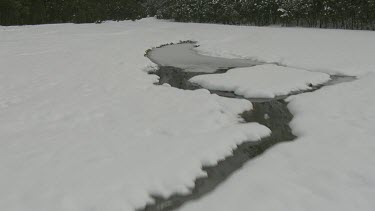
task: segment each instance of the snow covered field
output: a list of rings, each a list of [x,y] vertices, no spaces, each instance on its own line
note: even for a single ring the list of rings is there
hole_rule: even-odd
[[[357,81],[324,88],[316,92],[290,98],[289,106],[295,117],[292,123],[293,132],[299,137],[295,142],[279,145],[249,164],[207,197],[182,208],[188,210],[226,210],[235,208],[265,210],[275,209],[280,210],[374,210],[375,186],[375,133],[375,94],[375,36],[375,32],[286,28],[271,28],[175,23],[150,19],[132,22],[75,25],[71,24],[13,27],[0,27],[0,210],[18,211],[133,210],[151,201],[149,194],[156,193],[167,196],[175,192],[187,192],[196,177],[204,175],[201,164],[213,164],[231,153],[231,149],[243,141],[254,141],[269,134],[269,130],[260,124],[242,124],[237,114],[252,107],[247,100],[229,99],[211,95],[206,90],[184,91],[165,86],[152,85],[158,78],[146,73],[154,64],[143,56],[145,50],[162,44],[184,40],[197,40],[201,46],[198,50],[204,54],[228,57],[252,58],[312,71],[359,76]]]

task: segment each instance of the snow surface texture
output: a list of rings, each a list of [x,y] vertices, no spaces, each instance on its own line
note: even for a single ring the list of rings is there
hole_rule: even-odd
[[[197,176],[205,175],[200,168],[202,164],[211,164],[231,153],[231,149],[245,140],[256,140],[269,133],[268,129],[257,124],[238,124],[238,113],[251,108],[251,104],[244,100],[226,99],[210,94],[206,90],[184,91],[168,87],[152,85],[158,79],[144,71],[156,66],[143,56],[146,49],[163,44],[183,40],[198,40],[201,45],[198,51],[226,57],[257,58],[261,60],[281,62],[289,66],[303,67],[312,70],[363,76],[374,70],[375,32],[305,29],[267,28],[205,24],[187,24],[145,19],[140,21],[110,22],[102,24],[70,24],[14,27],[0,27],[0,210],[19,211],[133,210],[151,201],[149,193],[158,193],[166,196],[176,192],[186,192]],[[314,96],[313,103],[295,99],[296,103],[300,102],[301,110],[294,110],[296,116],[295,131],[305,135],[294,144],[277,146],[263,157],[247,166],[251,171],[242,182],[244,186],[251,183],[251,177],[258,177],[257,188],[246,189],[256,196],[262,196],[250,206],[261,205],[262,199],[271,198],[261,194],[271,191],[284,191],[282,184],[287,186],[286,191],[296,199],[300,191],[319,191],[326,196],[327,207],[351,207],[356,205],[363,210],[372,206],[374,185],[373,154],[369,154],[363,159],[367,150],[373,149],[373,134],[367,132],[357,136],[359,131],[365,131],[374,125],[372,95],[370,91],[362,93],[359,88],[374,88],[375,81],[373,76],[365,81],[356,82],[358,97],[351,94],[351,88],[339,90],[340,94],[330,96],[329,102],[337,97],[344,107],[334,112],[338,124],[327,123],[311,113],[325,114],[325,100]],[[318,127],[341,132],[330,139],[316,140],[313,133],[306,133],[312,126],[303,124],[311,115]],[[299,185],[320,184],[322,189],[303,189],[281,180],[271,181],[283,174],[301,174]],[[359,141],[352,144],[345,142],[340,147],[341,137],[354,137]],[[341,169],[361,169],[348,172],[337,171],[330,164],[341,162]],[[309,206],[303,201],[293,200],[293,204],[303,209]],[[309,145],[314,146],[314,158],[308,158]],[[335,187],[349,187],[347,196]],[[292,171],[283,170],[275,161],[281,162]],[[311,175],[301,170],[313,166]],[[237,201],[243,206],[250,204],[248,197],[246,201]],[[352,205],[352,197],[363,202]],[[362,114],[358,117],[349,113],[355,111]],[[312,110],[317,103],[321,103],[318,110]],[[361,130],[362,121],[368,125]],[[343,125],[347,128],[335,128]]]
[[[354,82],[327,87],[312,93],[308,93],[291,97],[289,107],[295,116],[292,122],[293,132],[299,137],[295,142],[281,144],[270,150],[264,155],[249,163],[214,192],[201,200],[186,205],[180,211],[204,211],[208,210],[223,211],[232,210],[235,206],[236,210],[257,210],[261,211],[276,210],[284,211],[317,210],[333,210],[350,211],[355,210],[370,211],[375,209],[375,158],[374,154],[375,148],[375,114],[374,110],[375,100],[374,89],[375,74],[371,74]]]
[[[194,76],[190,81],[210,90],[216,90],[233,92],[238,95],[243,96],[246,98],[272,98],[279,96],[286,95],[292,92],[312,89],[310,85],[317,85],[322,84],[330,80],[330,76],[324,73],[320,73],[279,66],[271,64],[261,65],[252,67],[232,69],[225,73],[221,74],[213,74]]]

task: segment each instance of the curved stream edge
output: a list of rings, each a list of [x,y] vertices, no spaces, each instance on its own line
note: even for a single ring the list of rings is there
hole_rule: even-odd
[[[266,126],[273,131],[271,135],[256,142],[245,142],[237,146],[231,155],[220,161],[215,166],[202,166],[202,169],[207,173],[207,177],[197,178],[194,183],[194,187],[189,194],[174,194],[167,198],[157,195],[151,195],[155,202],[146,206],[136,211],[168,211],[177,209],[187,202],[200,199],[207,194],[213,191],[222,183],[227,179],[235,172],[243,167],[243,165],[254,158],[259,156],[272,147],[280,143],[290,142],[296,139],[289,124],[293,118],[293,116],[288,109],[285,99],[290,96],[308,92],[313,92],[325,86],[355,80],[355,77],[341,76],[331,76],[331,80],[325,84],[313,87],[309,90],[291,93],[291,94],[270,99],[247,99],[251,101],[253,105],[253,109],[240,114],[245,123],[256,122]],[[156,85],[160,85],[167,83],[176,88],[187,90],[193,90],[203,88],[188,81],[194,76],[211,73],[191,72],[186,72],[182,69],[169,66],[161,66],[156,70],[149,73],[159,76],[159,81]],[[208,90],[212,93],[225,97],[246,99],[231,92],[214,91]],[[224,73],[235,66],[230,68],[218,69],[215,73]],[[196,44],[196,42],[191,40],[178,43],[187,43]],[[152,49],[146,51],[145,57],[148,57]],[[173,43],[160,46],[161,47],[174,44]]]

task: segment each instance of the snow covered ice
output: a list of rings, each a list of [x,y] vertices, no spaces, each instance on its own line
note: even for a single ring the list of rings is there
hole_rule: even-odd
[[[237,144],[247,141],[255,141],[270,134],[269,129],[256,123],[242,124],[238,114],[251,108],[251,103],[245,100],[229,99],[210,94],[207,90],[185,91],[166,86],[155,86],[156,77],[145,72],[156,65],[143,56],[145,50],[162,44],[184,40],[197,40],[201,46],[196,50],[202,54],[233,58],[241,58],[280,63],[287,66],[317,72],[358,76],[358,81],[325,88],[314,93],[301,95],[290,99],[290,109],[296,117],[292,123],[293,132],[300,137],[293,143],[279,145],[249,164],[215,192],[183,209],[210,210],[250,206],[254,209],[303,210],[329,209],[334,210],[373,210],[375,206],[373,201],[375,186],[373,128],[375,124],[373,91],[375,79],[371,72],[375,71],[375,32],[286,28],[272,28],[167,22],[150,18],[138,21],[110,22],[102,24],[70,24],[12,27],[0,27],[0,210],[13,211],[35,210],[39,211],[134,210],[152,201],[150,194],[170,195],[177,192],[186,194],[196,178],[205,174],[201,169],[202,165],[213,164],[231,153]],[[223,202],[212,208],[212,200]],[[321,78],[327,78],[326,74],[317,73]]]
[[[284,67],[271,64],[265,64],[252,67],[232,69],[225,73],[221,74],[212,74],[196,76],[189,80],[192,82],[198,84],[205,88],[212,90],[226,91],[233,92],[238,95],[244,96],[246,98],[273,98],[277,96],[287,95],[293,92],[308,90],[313,86],[322,84],[330,80],[330,76],[324,73],[312,72],[291,68]]]
[[[168,45],[161,48],[157,48],[153,49],[150,53],[149,58],[156,63],[163,66],[171,66],[183,69],[189,72],[198,72],[211,73],[215,72],[219,69],[222,69],[234,67],[246,67],[255,65],[260,62],[250,60],[242,59],[232,59],[213,57],[208,56],[199,54],[195,50],[196,45],[189,43],[179,43],[181,44]]]

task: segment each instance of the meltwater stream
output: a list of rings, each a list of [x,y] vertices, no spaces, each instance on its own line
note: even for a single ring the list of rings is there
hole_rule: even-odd
[[[279,143],[292,141],[297,137],[293,135],[289,124],[293,117],[289,111],[285,99],[288,95],[270,99],[249,99],[253,105],[253,109],[242,113],[241,116],[245,122],[257,122],[266,126],[272,131],[272,134],[268,137],[256,142],[245,142],[241,144],[234,150],[232,155],[227,157],[213,166],[202,166],[203,170],[207,172],[207,177],[195,179],[195,185],[190,194],[185,195],[181,194],[175,194],[167,198],[153,194],[154,202],[137,211],[165,211],[174,210],[178,208],[188,201],[199,199],[208,193],[212,191],[228,178],[233,173],[240,168],[247,162],[253,158],[259,156],[271,147]],[[185,43],[179,44],[168,45],[148,51],[146,55],[149,59],[158,64],[159,69],[151,73],[160,76],[159,84],[167,83],[174,87],[187,90],[192,90],[201,88],[200,86],[190,83],[189,79],[197,75],[217,73],[225,73],[227,70],[238,67],[248,67],[263,64],[262,62],[242,59],[229,59],[199,55],[194,49],[197,46],[193,43]],[[356,78],[343,76],[331,76],[331,80],[327,83],[313,88],[304,92],[311,92],[321,88],[321,87],[354,80]],[[210,91],[221,96],[235,98],[244,98],[231,92]],[[290,95],[303,93],[303,91]]]

